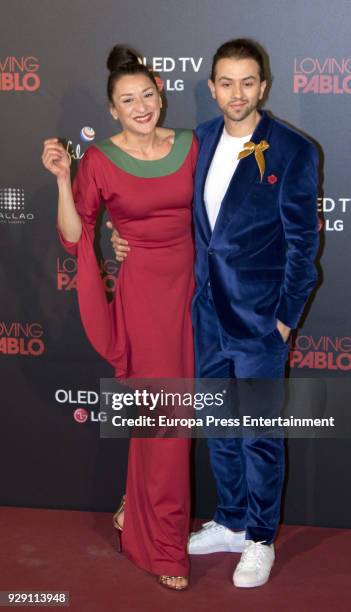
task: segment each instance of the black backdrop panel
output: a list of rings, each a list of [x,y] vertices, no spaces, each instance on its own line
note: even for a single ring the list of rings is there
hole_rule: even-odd
[[[351,238],[351,208],[349,115],[351,87],[350,1],[338,0],[337,8],[327,0],[252,0],[244,3],[237,0],[120,1],[112,0],[63,0],[1,1],[2,26],[0,61],[1,146],[0,187],[1,278],[0,345],[2,393],[1,420],[2,425],[0,502],[10,505],[112,510],[124,489],[128,441],[99,440],[97,396],[100,378],[112,375],[111,369],[96,355],[86,339],[80,323],[74,283],[75,261],[62,251],[55,232],[56,190],[54,179],[42,168],[40,160],[43,139],[54,135],[67,140],[77,164],[89,144],[86,127],[93,128],[97,142],[117,130],[107,110],[105,61],[108,51],[118,41],[138,47],[165,82],[168,108],[165,125],[190,128],[218,113],[206,87],[212,55],[218,45],[231,37],[248,36],[260,41],[269,53],[273,84],[265,107],[315,139],[321,154],[321,186],[318,204],[321,215],[320,287],[306,311],[306,317],[291,347],[291,376],[338,377],[341,387],[351,370],[350,308],[351,290],[348,267]],[[350,527],[351,505],[349,488],[344,485],[344,475],[350,461],[350,446],[347,440],[289,440],[287,479],[283,518],[288,522]],[[194,514],[209,517],[215,504],[215,491],[210,472],[205,441],[194,447]],[[103,218],[100,225],[102,269],[107,287],[112,287],[116,269]]]

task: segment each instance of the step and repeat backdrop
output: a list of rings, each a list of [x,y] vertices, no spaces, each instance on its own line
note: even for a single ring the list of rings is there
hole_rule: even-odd
[[[192,128],[219,113],[206,87],[212,56],[219,44],[233,37],[250,37],[261,43],[270,57],[271,87],[264,107],[277,117],[307,134],[316,144],[320,153],[320,189],[317,203],[320,219],[319,285],[306,310],[302,324],[291,343],[290,372],[291,377],[336,378],[346,406],[350,403],[347,384],[351,371],[351,256],[351,171],[350,120],[351,86],[350,1],[340,0],[332,6],[328,0],[240,0],[127,0],[61,0],[57,4],[47,0],[1,0],[0,84],[1,138],[0,193],[1,276],[0,340],[1,377],[1,469],[0,502],[6,505],[104,510],[112,510],[124,490],[128,441],[100,439],[99,380],[113,375],[111,368],[92,350],[80,323],[76,291],[76,260],[61,249],[55,229],[57,197],[55,179],[41,166],[42,141],[54,136],[64,139],[75,166],[91,144],[117,132],[109,111],[106,94],[107,71],[105,65],[108,52],[116,42],[135,46],[164,81],[167,108],[165,126]],[[345,477],[351,458],[350,440],[309,438],[288,441],[287,481],[282,515],[285,522],[335,526],[351,526],[351,500]],[[204,440],[194,446],[192,458],[194,477],[194,515],[210,516],[215,504],[215,493]],[[97,256],[107,295],[112,297],[118,268],[110,245],[105,214],[98,222]]]

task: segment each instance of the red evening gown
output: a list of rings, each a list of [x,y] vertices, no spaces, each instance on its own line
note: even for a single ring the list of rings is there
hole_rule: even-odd
[[[73,186],[74,201],[84,226],[79,243],[71,243],[61,238],[64,249],[78,257],[78,275],[77,284],[80,314],[87,335],[94,348],[114,367],[116,378],[193,378],[193,345],[190,307],[194,286],[193,272],[194,252],[192,233],[192,216],[193,180],[198,146],[190,130],[176,130],[175,141],[169,155],[159,160],[148,161],[136,159],[124,152],[109,139],[89,148],[82,159]],[[132,561],[145,570],[158,574],[186,576],[189,568],[186,550],[189,527],[190,498],[189,483],[189,439],[163,438],[147,439],[134,438],[130,440],[124,523],[122,538],[123,550]],[[119,272],[114,300],[107,304],[93,247],[95,220],[103,202],[114,225],[128,242],[131,249]]]

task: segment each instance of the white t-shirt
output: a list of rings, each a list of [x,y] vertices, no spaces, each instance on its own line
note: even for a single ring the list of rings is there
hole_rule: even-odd
[[[209,169],[206,180],[204,194],[205,205],[211,229],[213,230],[220,208],[223,199],[227,190],[232,177],[237,167],[239,160],[237,159],[238,155],[243,149],[245,143],[250,141],[252,134],[242,137],[235,137],[230,135],[224,127]]]

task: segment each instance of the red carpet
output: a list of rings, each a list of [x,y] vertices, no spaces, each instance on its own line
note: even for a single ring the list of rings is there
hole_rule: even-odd
[[[311,527],[282,526],[276,546],[276,561],[269,584],[256,589],[237,589],[232,586],[231,576],[239,555],[224,553],[192,558],[191,586],[185,593],[169,592],[157,584],[156,578],[137,569],[123,556],[116,552],[115,537],[110,514],[72,511],[13,508],[1,508],[0,513],[1,536],[0,549],[0,590],[31,591],[41,590],[70,591],[69,611],[94,612],[116,611],[123,612],[201,612],[213,610],[217,612],[321,612],[326,611],[345,612],[350,610],[349,590],[350,570],[351,530],[331,529]]]

